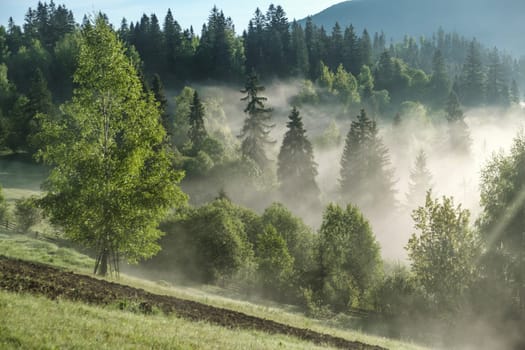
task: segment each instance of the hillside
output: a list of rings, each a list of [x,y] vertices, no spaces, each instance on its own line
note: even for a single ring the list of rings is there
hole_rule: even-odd
[[[311,17],[316,25],[323,25],[328,33],[337,21],[343,28],[351,24],[360,32],[365,28],[371,33],[384,31],[388,39],[399,40],[406,34],[413,36],[430,36],[441,27],[447,32],[455,32],[467,37],[475,37],[484,44],[507,50],[517,55],[525,55],[525,44],[521,34],[525,26],[521,18],[525,12],[525,2],[518,0],[463,0],[459,1],[449,0],[436,1],[426,0],[352,0],[339,3]],[[305,22],[304,18],[301,23]]]

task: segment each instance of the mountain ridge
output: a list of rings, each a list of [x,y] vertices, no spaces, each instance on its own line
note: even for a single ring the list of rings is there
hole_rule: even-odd
[[[337,21],[343,28],[352,24],[359,33],[366,28],[370,34],[383,31],[387,38],[388,42],[402,40],[405,35],[430,37],[441,28],[446,32],[455,32],[468,38],[475,38],[487,46],[496,46],[516,55],[525,55],[525,42],[520,35],[525,29],[525,22],[522,17],[525,12],[525,1],[519,0],[444,0],[440,1],[420,0],[348,0],[334,5],[314,15],[310,16],[315,24],[323,27],[329,32]],[[299,21],[304,26],[306,18]]]

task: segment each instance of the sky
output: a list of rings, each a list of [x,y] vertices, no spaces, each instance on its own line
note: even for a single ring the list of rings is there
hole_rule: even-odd
[[[155,13],[162,25],[163,20],[168,8],[171,8],[175,18],[183,28],[193,27],[198,34],[202,26],[206,21],[210,11],[214,5],[223,10],[226,16],[231,17],[239,34],[246,28],[249,20],[258,6],[264,13],[271,3],[282,6],[286,12],[289,19],[300,19],[317,13],[328,7],[338,3],[344,0],[289,0],[271,1],[261,0],[249,1],[227,0],[97,0],[55,0],[55,4],[65,4],[68,9],[73,11],[76,21],[80,22],[84,14],[91,14],[100,11],[106,13],[113,24],[119,25],[123,16],[129,21],[137,22],[144,13],[148,14]],[[6,25],[11,15],[17,25],[22,25],[28,8],[36,8],[39,0],[0,0],[0,24]]]

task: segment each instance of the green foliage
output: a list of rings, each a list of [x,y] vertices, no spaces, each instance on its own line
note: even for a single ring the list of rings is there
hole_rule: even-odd
[[[317,104],[319,101],[319,96],[313,83],[309,80],[305,80],[302,82],[301,89],[298,95],[295,99],[294,102],[295,102],[299,105],[304,104]]]
[[[314,142],[316,146],[325,149],[335,147],[340,145],[342,140],[341,133],[340,129],[335,121],[336,120],[331,120],[327,127],[320,136],[316,138]]]
[[[369,101],[373,97],[374,89],[374,79],[370,69],[368,66],[362,66],[358,78],[360,89],[361,98],[365,101]]]
[[[369,307],[367,293],[374,285],[380,276],[382,264],[380,257],[380,249],[368,222],[356,207],[349,205],[344,209],[331,203],[326,209],[323,216],[323,221],[319,233],[318,260],[319,266],[317,292],[320,296],[322,301],[330,305],[334,310],[343,311],[351,307]]]
[[[293,259],[294,275],[289,280],[297,286],[304,283],[308,273],[314,269],[314,247],[315,237],[310,228],[304,224],[300,218],[295,216],[285,207],[281,204],[275,203],[265,209],[261,219],[263,225],[273,227],[284,240],[286,244],[287,250]]]
[[[3,193],[2,187],[0,184],[0,225],[5,222],[8,218],[9,214],[8,206]]]
[[[408,268],[401,264],[397,264],[385,270],[385,275],[382,280],[373,291],[374,306],[374,310],[386,316],[395,318],[405,322],[410,322],[416,316],[415,312],[424,312],[427,308],[427,303],[422,292]]]
[[[468,126],[465,122],[463,112],[459,103],[458,97],[454,91],[451,91],[446,108],[448,125],[449,147],[454,151],[462,155],[468,155],[470,152],[470,147],[471,143],[470,132]]]
[[[290,280],[293,275],[293,259],[288,250],[286,242],[273,226],[267,225],[263,232],[258,235],[255,246],[255,251],[256,261],[258,265],[257,271],[259,280],[263,288],[267,290],[266,294],[281,294],[286,293],[290,283]]]
[[[189,121],[188,139],[192,144],[192,152],[195,153],[199,151],[202,147],[204,141],[208,135],[204,124],[204,120],[205,110],[203,105],[198,95],[197,91],[195,91],[193,97],[193,101],[190,108]]]
[[[39,208],[37,207],[37,203],[38,199],[35,197],[28,198],[24,198],[17,200],[15,204],[14,215],[17,225],[18,229],[23,233],[28,233],[31,227],[37,224],[41,221],[41,216]]]
[[[184,216],[173,219],[163,224],[162,228],[167,234],[161,243],[165,252],[161,253],[157,264],[176,263],[190,278],[206,282],[215,282],[233,277],[240,269],[250,264],[253,259],[252,245],[246,232],[247,226],[243,220],[242,210],[234,205],[229,200],[219,199],[197,209],[190,209]],[[151,262],[156,265],[156,258]],[[178,252],[173,256],[174,251]]]
[[[500,307],[513,309],[523,315],[525,309],[524,305],[525,277],[525,262],[523,255],[525,244],[525,237],[523,233],[523,224],[525,205],[525,191],[523,186],[525,158],[525,137],[522,130],[514,140],[510,154],[495,154],[481,172],[481,198],[480,202],[482,209],[478,224],[485,248],[484,266],[485,278],[490,285],[505,286],[497,294],[497,298],[502,301]],[[510,293],[503,292],[506,288]]]
[[[444,59],[441,51],[437,49],[433,56],[432,67],[432,74],[430,78],[429,85],[429,98],[433,107],[440,108],[445,106],[450,88],[451,83],[447,73]]]
[[[289,121],[287,125],[288,130],[284,136],[281,148],[278,157],[278,165],[277,174],[280,185],[280,191],[284,202],[292,204],[300,210],[317,209],[320,207],[319,199],[320,191],[315,180],[317,173],[317,165],[314,160],[313,149],[311,144],[306,136],[306,132],[299,111],[294,107],[289,116]]]
[[[476,236],[469,226],[470,213],[459,205],[455,207],[452,197],[443,197],[441,202],[437,199],[433,199],[431,191],[427,191],[426,204],[413,211],[412,216],[417,232],[412,235],[407,246],[408,253],[412,266],[412,270],[418,283],[423,286],[431,306],[443,313],[450,311],[456,311],[460,304],[465,293],[472,285],[477,276],[477,261],[480,251],[478,241]]]
[[[478,105],[484,101],[485,87],[485,76],[484,74],[479,45],[474,39],[470,44],[461,75],[460,86],[461,98],[463,105],[470,107]]]
[[[419,206],[425,202],[426,194],[432,187],[432,175],[427,167],[427,158],[426,153],[422,150],[420,150],[417,155],[413,169],[412,168],[410,172],[409,183],[409,189],[406,195],[407,204],[409,208],[415,208]]]
[[[387,149],[379,136],[376,122],[367,117],[366,113],[363,109],[356,120],[352,121],[351,127],[347,135],[341,162],[340,180],[341,196],[345,201],[355,203],[366,212],[372,209],[377,210],[391,209],[395,206],[393,172],[390,166],[390,161]]]
[[[42,138],[47,146],[39,152],[41,160],[55,166],[45,184],[46,196],[39,202],[50,217],[52,223],[63,226],[68,237],[98,252],[95,271],[106,275],[108,266],[118,272],[118,260],[124,256],[130,263],[153,255],[160,249],[156,242],[162,233],[157,229],[158,223],[172,206],[182,203],[186,198],[176,185],[183,175],[172,170],[170,153],[163,146],[165,133],[160,123],[160,113],[152,95],[144,93],[133,63],[125,54],[125,49],[103,17],[99,16],[94,24],[85,26],[82,33],[78,68],[73,79],[77,85],[72,101],[62,106],[62,115],[58,118],[42,118]]]
[[[190,87],[184,87],[184,88],[179,95],[175,97],[175,106],[173,130],[173,135],[172,137],[174,145],[180,148],[188,141],[188,135],[190,127],[189,122],[189,118],[195,90]]]
[[[269,124],[271,117],[271,109],[265,108],[264,103],[268,98],[259,96],[260,92],[264,91],[264,87],[259,85],[258,76],[254,73],[247,78],[244,90],[240,92],[247,95],[241,101],[249,101],[244,111],[248,116],[245,121],[239,137],[242,141],[241,146],[241,152],[243,156],[252,159],[263,171],[267,169],[270,164],[265,152],[265,145],[274,143],[269,138],[269,134],[274,125]]]

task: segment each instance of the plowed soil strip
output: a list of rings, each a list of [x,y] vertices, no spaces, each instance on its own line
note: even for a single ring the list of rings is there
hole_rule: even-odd
[[[61,270],[47,265],[8,258],[0,255],[0,289],[15,292],[25,292],[43,295],[52,299],[60,297],[71,300],[93,304],[105,305],[120,302],[137,302],[145,313],[151,311],[152,307],[157,307],[167,314],[173,313],[178,316],[194,321],[203,321],[229,328],[253,329],[273,334],[282,334],[296,337],[316,344],[332,346],[345,349],[375,350],[384,349],[378,346],[373,346],[304,329],[294,327],[230,310],[218,308],[192,301],[180,299],[175,297],[153,294],[143,290]]]

